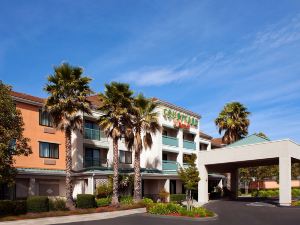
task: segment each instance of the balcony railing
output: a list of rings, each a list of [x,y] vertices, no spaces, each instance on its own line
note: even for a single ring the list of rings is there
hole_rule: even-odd
[[[106,136],[102,130],[96,129],[84,128],[84,137],[85,139],[96,140],[107,140]]]
[[[183,147],[187,149],[196,150],[196,143],[192,141],[184,140],[183,141]]]
[[[164,145],[166,145],[178,147],[178,140],[177,138],[163,135],[162,137],[162,141]]]
[[[164,170],[173,171],[177,171],[178,167],[178,163],[175,161],[163,160],[162,169]]]
[[[84,168],[95,167],[107,167],[107,159],[101,159],[97,158],[99,159],[85,159],[84,163],[83,167],[84,165]]]

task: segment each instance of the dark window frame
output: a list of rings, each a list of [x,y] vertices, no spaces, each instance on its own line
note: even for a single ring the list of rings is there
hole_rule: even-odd
[[[40,141],[39,144],[39,156],[40,158],[55,159],[59,159],[59,144],[55,143],[47,142]],[[41,149],[42,144],[48,144],[49,146],[49,157],[45,156],[44,156],[40,153],[42,153],[42,147]],[[52,153],[51,155],[51,150],[50,146],[53,145],[57,146],[57,157],[54,156],[56,155]]]
[[[126,164],[132,164],[132,152],[131,151],[119,150],[119,159],[119,163]],[[125,158],[125,162],[122,162],[121,159],[121,154],[120,153],[123,152],[124,152],[125,156],[124,154]],[[126,158],[126,154],[129,154],[130,156],[130,162],[126,162],[127,156]]]
[[[50,113],[42,109],[39,109],[39,125],[42,126],[49,127],[53,127],[53,120],[50,114],[48,114]],[[47,121],[47,124],[43,124],[42,119],[42,115],[43,113],[47,113],[47,119],[48,117]]]

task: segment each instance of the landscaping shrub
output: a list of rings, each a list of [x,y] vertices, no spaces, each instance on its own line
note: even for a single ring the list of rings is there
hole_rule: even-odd
[[[171,194],[170,197],[170,201],[172,202],[181,203],[181,202],[186,200],[186,195],[184,194]]]
[[[124,205],[129,205],[133,204],[133,197],[131,196],[121,196],[120,201],[121,204]]]
[[[1,200],[0,203],[0,216],[9,215],[13,215],[14,213],[14,205],[13,201],[9,200]]]
[[[90,194],[78,194],[77,197],[77,202],[76,200],[77,206],[77,208],[92,208],[96,206],[95,197],[94,195]]]
[[[295,197],[300,197],[300,189],[298,188],[293,188],[292,191],[292,197],[297,198]]]
[[[100,199],[96,199],[96,201],[97,207],[101,207],[110,205],[111,201],[111,198],[98,198]]]
[[[153,204],[153,200],[149,198],[144,198],[143,197],[142,202],[145,206],[151,206],[149,205]]]
[[[49,201],[48,197],[44,196],[32,196],[27,198],[27,211],[30,212],[45,212],[49,211]]]
[[[162,215],[177,214],[182,215],[180,216],[199,217],[209,217],[214,216],[214,213],[202,207],[193,208],[189,211],[184,207],[180,206],[179,204],[169,203],[154,203],[149,207],[148,212],[152,214]]]
[[[106,183],[108,184],[101,184],[97,186],[96,191],[96,197],[100,199],[101,198],[106,198],[112,195],[112,191],[113,191],[111,182]]]
[[[167,202],[167,200],[169,196],[169,192],[167,192],[164,188],[160,190],[159,195],[160,198],[162,202]]]
[[[181,208],[182,208],[179,204],[171,203],[156,203],[152,205],[148,208],[149,213],[153,214],[164,215],[172,213],[178,213]]]
[[[68,210],[66,206],[66,200],[62,198],[56,197],[54,198],[49,199],[49,210],[52,211],[64,211]]]
[[[15,215],[24,214],[27,212],[27,207],[26,200],[15,200],[17,201],[13,201],[14,205],[14,213]]]

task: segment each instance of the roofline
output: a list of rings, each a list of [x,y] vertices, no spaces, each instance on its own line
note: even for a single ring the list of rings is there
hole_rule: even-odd
[[[180,111],[193,116],[197,118],[197,119],[201,119],[201,115],[193,112],[184,108],[168,102],[157,98],[153,98],[154,101],[159,103],[160,104],[173,109]]]
[[[11,95],[13,100],[17,101],[18,102],[24,103],[37,106],[44,106],[44,103],[39,102],[26,99],[18,97]]]
[[[300,146],[300,144],[299,144],[296,142],[288,138],[284,139],[281,139],[272,141],[268,141],[256,143],[243,145],[235,146],[230,147],[228,146],[222,148],[216,149],[217,150],[226,149],[230,149],[242,147],[257,145],[263,144],[274,143],[287,141],[292,143],[298,146]],[[213,150],[215,151],[215,149]]]

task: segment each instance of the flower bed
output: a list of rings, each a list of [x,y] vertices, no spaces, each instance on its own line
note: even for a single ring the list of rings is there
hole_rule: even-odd
[[[151,214],[160,215],[176,216],[191,217],[214,217],[214,212],[210,211],[203,207],[197,207],[193,208],[189,211],[184,207],[178,204],[170,203],[156,203],[149,205],[147,208],[147,212]]]

